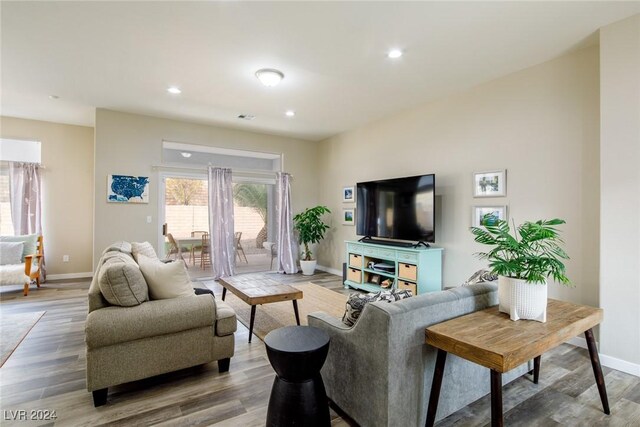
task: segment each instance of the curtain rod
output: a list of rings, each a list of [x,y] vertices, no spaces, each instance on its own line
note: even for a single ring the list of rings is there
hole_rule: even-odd
[[[44,164],[36,162],[30,162],[18,161],[4,160],[0,160],[0,164],[18,163],[22,163],[35,164],[40,168],[42,169],[46,169],[46,167]]]
[[[179,166],[165,165],[152,165],[152,170],[178,170],[195,171],[206,172],[209,168],[205,167]],[[274,176],[280,171],[258,170],[231,168],[233,174],[234,173],[262,175]]]

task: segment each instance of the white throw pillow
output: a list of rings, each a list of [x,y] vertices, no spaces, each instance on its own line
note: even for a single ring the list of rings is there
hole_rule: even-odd
[[[138,254],[138,264],[148,286],[151,299],[165,299],[190,296],[195,296],[193,287],[183,262],[174,262],[166,263]]]
[[[152,245],[148,242],[131,242],[131,248],[132,256],[137,262],[140,255],[153,259],[158,260],[157,255]]]
[[[0,242],[0,265],[22,264],[22,259],[24,247],[24,242]]]

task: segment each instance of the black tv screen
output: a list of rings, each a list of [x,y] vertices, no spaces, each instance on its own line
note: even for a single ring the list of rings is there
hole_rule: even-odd
[[[357,192],[356,229],[357,235],[393,239],[431,242],[435,242],[435,174],[364,182],[357,184]]]

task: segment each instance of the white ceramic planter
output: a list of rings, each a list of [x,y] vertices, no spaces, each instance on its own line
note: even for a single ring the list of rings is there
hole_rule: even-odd
[[[547,297],[547,284],[540,284],[528,283],[524,280],[501,276],[498,277],[498,289],[499,311],[510,315],[511,320],[527,319],[542,322],[546,322]]]
[[[317,260],[305,261],[301,260],[300,263],[303,275],[308,276],[313,275],[317,264]]]

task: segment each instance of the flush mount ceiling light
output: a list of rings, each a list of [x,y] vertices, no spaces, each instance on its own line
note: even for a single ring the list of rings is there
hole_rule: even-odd
[[[403,54],[402,50],[398,49],[392,49],[387,53],[387,57],[392,59],[396,59],[401,57]]]
[[[294,117],[296,113],[293,110],[289,110],[285,112],[285,115],[288,117]]]
[[[170,86],[167,90],[168,92],[172,94],[176,94],[176,95],[181,93],[181,91],[178,87],[172,86]]]
[[[284,74],[280,71],[275,69],[268,69],[267,68],[256,71],[255,75],[262,84],[268,87],[272,87],[277,85],[284,78]]]
[[[181,152],[180,154],[185,158],[190,158],[192,155],[192,153],[188,152]]]

